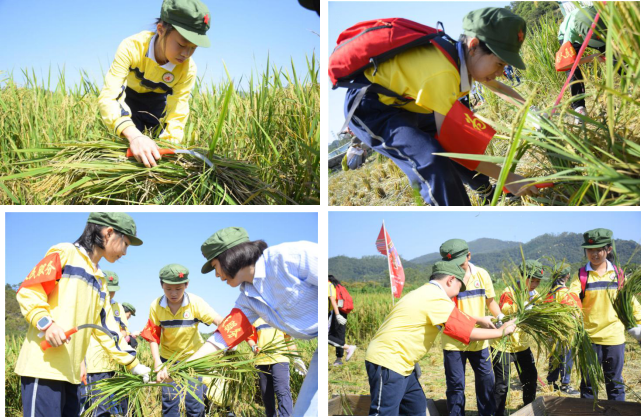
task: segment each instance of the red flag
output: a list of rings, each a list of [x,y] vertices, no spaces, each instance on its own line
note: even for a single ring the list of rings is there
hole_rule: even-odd
[[[382,254],[388,256],[388,262],[392,291],[395,298],[400,298],[405,281],[405,277],[404,272],[399,255],[389,235],[385,229],[385,226],[383,225],[376,241],[377,250]]]

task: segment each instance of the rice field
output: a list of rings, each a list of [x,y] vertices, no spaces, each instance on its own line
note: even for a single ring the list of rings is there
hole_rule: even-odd
[[[190,115],[186,125],[184,142],[177,147],[195,150],[213,161],[213,169],[191,156],[164,156],[157,167],[149,169],[126,156],[127,143],[108,131],[100,117],[97,100],[100,90],[97,83],[84,76],[77,85],[67,88],[64,71],[38,79],[34,70],[22,69],[24,84],[17,85],[12,74],[0,74],[0,204],[318,204],[320,194],[319,63],[313,54],[304,70],[278,67],[267,61],[263,74],[253,74],[246,80],[234,80],[230,77],[216,85],[205,85],[198,79],[190,101]],[[176,145],[159,142],[160,148],[176,148]]]
[[[525,106],[517,107],[502,100],[488,91],[484,92],[485,102],[474,112],[497,130],[483,160],[501,165],[503,169],[497,184],[496,192],[487,202],[468,189],[468,194],[473,205],[515,205],[610,206],[621,205],[638,206],[640,202],[640,105],[639,2],[594,2],[608,28],[605,63],[594,62],[580,66],[585,79],[587,116],[579,115],[570,109],[572,99],[568,88],[558,107],[553,107],[566,78],[565,72],[555,72],[554,59],[558,47],[557,34],[559,23],[551,20],[541,21],[540,27],[529,30],[521,51],[527,69],[520,73],[522,84],[513,88],[527,99]],[[328,180],[330,205],[420,205],[424,204],[409,184],[404,174],[387,158],[370,158],[363,167],[353,171],[331,173]],[[500,193],[509,170],[528,178],[528,182],[554,182],[556,187],[544,189],[535,197],[507,199]],[[539,109],[538,113],[528,110],[532,104]],[[534,129],[534,123],[541,125],[541,132]],[[623,77],[618,74],[619,68],[623,68]],[[588,47],[585,55],[593,53]],[[461,157],[456,154],[442,154]]]
[[[227,416],[231,412],[238,416],[266,416],[262,403],[257,374],[252,372],[246,373],[234,373],[229,370],[221,369],[221,375],[227,378],[224,383],[214,380],[206,402],[206,416]],[[5,340],[5,416],[22,417],[22,401],[20,391],[20,377],[14,373],[15,364],[22,344],[23,337],[6,335]],[[145,386],[137,397],[143,410],[143,416],[162,416],[161,409],[161,387]],[[308,365],[317,346],[316,340],[306,341],[294,340],[304,362]],[[144,364],[153,366],[153,360],[148,343],[140,338],[137,351],[139,360]],[[304,378],[294,371],[290,361],[290,387],[294,404]],[[236,358],[249,360],[254,357],[246,343],[242,344],[237,351],[241,354]]]
[[[358,349],[350,361],[339,367],[331,366],[335,358],[334,348],[329,345],[328,372],[329,387],[328,392],[329,398],[342,394],[369,394],[369,386],[364,364],[367,345],[391,309],[392,305],[391,294],[387,292],[356,291],[347,284],[354,301],[354,310],[348,316],[346,343],[358,345]],[[446,386],[442,352],[439,335],[428,353],[419,363],[423,373],[419,380],[427,398],[435,400],[445,399]],[[626,341],[623,376],[626,387],[626,400],[641,402],[641,346],[626,333]],[[522,407],[522,390],[515,367],[513,365],[506,407],[506,412],[511,413]],[[466,411],[468,415],[478,415],[474,385],[475,377],[469,365],[466,369]],[[548,369],[548,353],[532,348],[536,360],[539,377],[545,381]],[[569,396],[556,391],[549,386],[542,386],[538,384],[537,396]],[[571,383],[575,388],[579,387],[580,378],[573,366]],[[505,286],[501,281],[495,284],[495,291],[499,296]],[[607,399],[604,388],[599,395],[599,399]],[[412,289],[404,289],[403,294],[409,293]]]

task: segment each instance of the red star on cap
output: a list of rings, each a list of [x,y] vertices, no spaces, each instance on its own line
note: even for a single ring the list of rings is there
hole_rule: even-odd
[[[544,272],[542,268],[541,270],[541,274],[545,273]]]
[[[113,281],[114,279],[111,275],[109,278],[109,281]]]
[[[178,278],[183,278],[184,276],[185,275],[181,272],[181,274],[180,272],[178,276],[180,277]]]
[[[448,260],[449,259],[453,258],[452,257],[452,256],[449,252],[447,255]]]
[[[209,14],[206,14],[204,18],[204,20],[203,18],[205,24],[209,24],[210,19]]]
[[[518,39],[519,43],[523,43],[524,39],[524,34],[522,30],[519,30],[519,32],[517,36],[518,36]]]
[[[588,241],[591,245],[592,244],[594,243],[593,239],[589,239]]]

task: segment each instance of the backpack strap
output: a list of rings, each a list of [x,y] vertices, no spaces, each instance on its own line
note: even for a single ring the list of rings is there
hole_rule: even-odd
[[[587,283],[588,275],[586,268],[584,266],[579,269],[579,278],[581,286],[580,299],[583,300],[585,296],[585,291]]]

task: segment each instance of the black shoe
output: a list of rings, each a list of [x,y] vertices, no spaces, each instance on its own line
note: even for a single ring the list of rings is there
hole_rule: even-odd
[[[567,385],[561,385],[560,390],[562,392],[568,395],[575,396],[573,395],[578,395],[581,393],[575,389],[570,385],[569,384]]]

